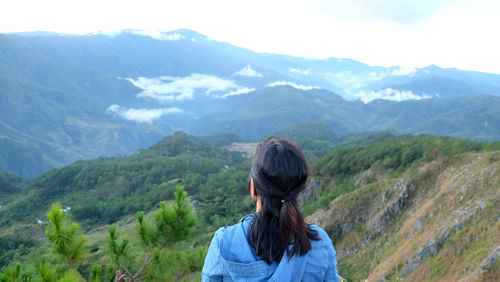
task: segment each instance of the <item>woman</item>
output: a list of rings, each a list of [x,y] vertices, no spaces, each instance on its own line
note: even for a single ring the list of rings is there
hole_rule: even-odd
[[[305,224],[303,217],[298,208],[297,196],[305,187],[309,170],[305,157],[301,150],[287,140],[276,137],[268,137],[263,143],[259,144],[253,159],[250,174],[249,187],[250,193],[256,204],[256,213],[245,217],[236,225],[221,228],[214,235],[206,258],[202,273],[202,281],[339,281],[334,248],[326,232],[317,226]]]

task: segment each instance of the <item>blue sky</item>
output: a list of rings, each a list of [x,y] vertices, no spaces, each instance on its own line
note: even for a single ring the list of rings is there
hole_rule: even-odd
[[[421,67],[431,64],[500,74],[500,38],[497,34],[500,26],[500,1],[488,0],[340,0],[326,1],[322,0],[252,1],[230,0],[197,1],[193,0],[175,1],[151,1],[109,0],[101,1],[49,0],[39,1],[17,0],[3,2],[0,7],[0,32],[12,32],[40,30],[81,34],[100,31],[114,31],[131,28],[152,31],[168,31],[181,28],[193,29],[216,40],[227,42],[259,52],[269,52],[316,58],[352,58],[372,65]]]

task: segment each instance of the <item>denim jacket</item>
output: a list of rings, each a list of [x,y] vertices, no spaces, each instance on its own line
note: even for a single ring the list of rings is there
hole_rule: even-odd
[[[305,256],[294,255],[289,261],[286,252],[278,265],[275,261],[270,265],[258,257],[253,248],[249,244],[247,240],[247,233],[249,224],[254,216],[250,215],[245,217],[237,224],[232,226],[220,228],[214,235],[207,254],[202,272],[202,281],[322,281],[339,281],[335,251],[331,241],[325,231],[314,225],[310,227],[317,231],[321,239],[320,241],[310,241],[312,248]]]

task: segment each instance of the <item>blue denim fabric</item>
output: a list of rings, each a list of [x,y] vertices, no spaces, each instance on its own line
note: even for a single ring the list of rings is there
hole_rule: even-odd
[[[275,262],[269,265],[258,257],[253,249],[249,244],[246,237],[249,224],[254,215],[245,216],[238,224],[232,226],[220,228],[215,234],[213,238],[207,254],[202,272],[202,281],[322,281],[339,281],[335,251],[331,241],[325,231],[314,225],[310,226],[317,231],[322,240],[318,241],[311,241],[312,249],[304,256],[300,256],[296,255],[289,260],[285,255],[279,264]]]

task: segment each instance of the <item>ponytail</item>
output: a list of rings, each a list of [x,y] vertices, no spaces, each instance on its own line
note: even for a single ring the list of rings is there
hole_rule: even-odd
[[[293,257],[293,256],[298,254],[301,256],[305,255],[311,248],[308,235],[311,231],[315,236],[311,236],[315,239],[319,239],[318,235],[315,231],[310,229],[305,223],[302,215],[295,204],[290,201],[285,201],[282,205],[280,213],[280,218],[279,222],[281,239],[286,242],[291,242],[294,238],[293,246],[291,250],[287,248],[287,254],[289,258]]]
[[[310,240],[320,240],[318,233],[305,223],[303,216],[298,208],[297,196],[305,187],[309,170],[305,156],[295,145],[286,140],[274,137],[270,137],[258,146],[252,162],[251,175],[256,190],[260,197],[261,205],[261,210],[255,214],[250,226],[247,237],[250,244],[256,250],[256,254],[269,264],[274,261],[279,263],[286,252],[289,259],[296,255],[304,256],[311,248]]]

